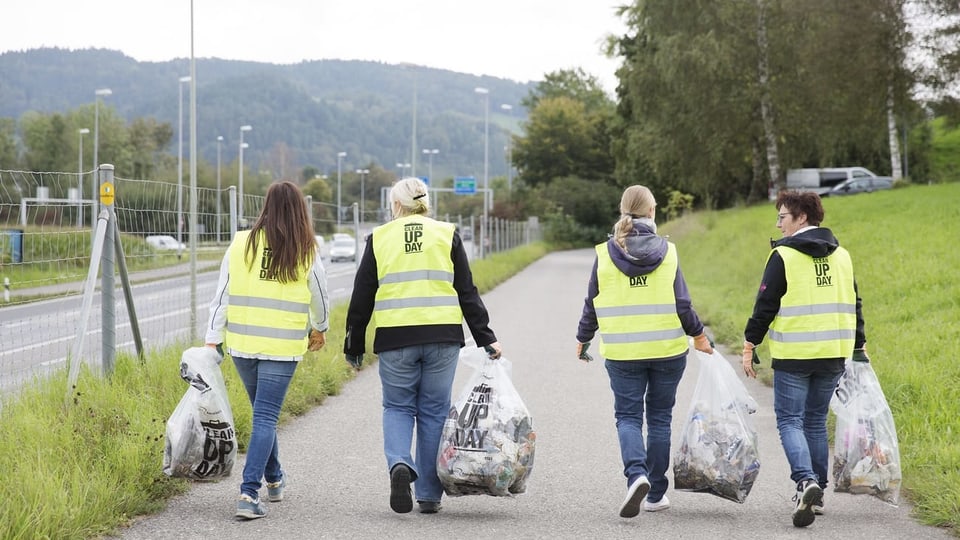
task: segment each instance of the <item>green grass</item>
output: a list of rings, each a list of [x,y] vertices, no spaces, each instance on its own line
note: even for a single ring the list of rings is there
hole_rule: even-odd
[[[0,410],[0,468],[6,481],[0,483],[0,539],[52,538],[61,539],[84,539],[108,534],[135,516],[160,511],[168,498],[189,488],[190,481],[169,478],[161,473],[166,421],[187,388],[179,376],[179,357],[187,343],[147,352],[147,361],[142,363],[132,356],[119,356],[113,376],[107,380],[83,370],[70,400],[65,400],[66,374],[51,379],[34,381]],[[282,410],[281,424],[323,403],[327,396],[336,395],[355,374],[340,353],[344,337],[345,303],[333,307],[326,347],[317,353],[309,353],[297,370]],[[535,243],[472,263],[475,281],[481,293],[488,291],[548,252],[549,246]],[[251,429],[252,412],[237,373],[228,356],[222,367],[232,408],[240,450],[244,451]]]
[[[960,253],[955,246],[960,237],[960,183],[905,188],[863,195],[823,199],[826,215],[823,225],[830,228],[852,255],[865,318],[868,351],[896,420],[903,471],[903,488],[923,522],[960,531],[960,364],[957,360],[957,324],[960,319]],[[698,312],[713,331],[717,340],[739,351],[769,248],[769,239],[782,236],[775,226],[776,212],[772,203],[755,207],[689,215],[660,229],[678,244],[682,268]],[[769,356],[765,343],[760,349],[764,374],[769,377]]]

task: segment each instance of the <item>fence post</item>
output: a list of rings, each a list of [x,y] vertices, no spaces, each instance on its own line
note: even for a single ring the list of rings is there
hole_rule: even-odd
[[[102,370],[105,377],[110,376],[114,370],[116,337],[115,306],[114,288],[115,284],[115,250],[116,220],[113,203],[115,198],[114,175],[114,167],[110,164],[101,164],[98,169],[99,181],[99,200],[108,214],[102,254],[101,273],[101,324],[102,346]]]
[[[236,186],[230,186],[228,190],[229,207],[230,217],[229,215],[230,231],[230,240],[232,241],[236,235],[237,231],[237,190]]]

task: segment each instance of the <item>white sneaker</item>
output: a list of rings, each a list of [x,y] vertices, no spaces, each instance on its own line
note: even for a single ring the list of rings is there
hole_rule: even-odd
[[[645,499],[643,502],[643,510],[649,512],[655,512],[665,510],[670,508],[670,501],[665,494],[658,502],[652,503],[648,500]]]
[[[626,497],[622,503],[619,515],[624,518],[631,518],[637,516],[640,512],[641,503],[644,499],[650,488],[650,484],[646,476],[639,476],[629,487],[627,491]]]

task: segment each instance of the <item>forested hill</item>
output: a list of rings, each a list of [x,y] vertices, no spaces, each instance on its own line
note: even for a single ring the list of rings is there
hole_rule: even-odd
[[[438,174],[468,174],[482,169],[485,98],[475,88],[489,88],[489,159],[491,175],[506,174],[506,150],[508,130],[517,131],[527,112],[519,104],[537,84],[416,66],[392,65],[367,61],[320,60],[286,65],[204,58],[196,60],[198,152],[208,161],[216,161],[217,136],[224,136],[223,159],[235,159],[241,124],[254,127],[243,136],[249,145],[243,159],[252,166],[275,158],[277,151],[293,155],[296,164],[327,170],[337,165],[337,152],[347,152],[351,166],[379,163],[386,169],[411,160],[414,103],[416,107],[416,149],[440,149],[433,162]],[[0,117],[18,119],[27,111],[68,114],[78,108],[93,107],[95,89],[110,88],[113,94],[101,99],[101,113],[108,107],[127,120],[150,117],[171,125],[176,133],[178,122],[179,78],[190,74],[188,58],[162,62],[139,62],[119,52],[102,49],[73,50],[48,48],[0,54]],[[188,132],[189,92],[183,85],[184,129]],[[425,157],[418,155],[420,171],[426,172]],[[177,153],[176,135],[169,151]]]

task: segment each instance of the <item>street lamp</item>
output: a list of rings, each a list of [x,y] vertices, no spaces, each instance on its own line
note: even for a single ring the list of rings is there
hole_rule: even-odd
[[[512,163],[511,144],[512,134],[508,129],[506,151],[508,171],[508,192],[512,192]],[[508,104],[501,104],[500,108],[510,115],[513,107]]]
[[[108,88],[104,88],[95,90],[95,117],[94,138],[93,159],[95,172],[99,166],[98,158],[99,106],[100,97],[110,96],[113,92]],[[92,186],[91,191],[93,201],[91,207],[92,214],[91,219],[91,223],[92,233],[95,234],[98,204],[96,195],[97,191],[98,174],[96,172],[92,176],[91,182]]]
[[[178,178],[177,201],[177,255],[180,259],[182,251],[182,245],[183,212],[182,203],[183,177],[182,171],[183,151],[183,108],[182,104],[183,94],[183,84],[191,81],[191,76],[180,76],[178,87],[179,92],[178,105],[179,126],[178,131]]]
[[[365,175],[369,174],[369,169],[357,169],[356,173],[360,175],[360,195],[361,199],[360,204],[360,209],[361,223],[364,218],[364,205],[365,201],[364,182]]]
[[[244,192],[243,187],[243,175],[244,171],[243,162],[243,150],[250,145],[244,144],[244,132],[251,131],[253,127],[250,125],[244,125],[239,128],[240,133],[239,152],[239,165],[238,188],[238,221],[242,222],[244,214],[243,211],[243,196]]]
[[[484,208],[481,226],[480,256],[483,258],[485,249],[485,233],[487,222],[487,197],[489,193],[488,160],[489,150],[488,152],[489,142],[489,89],[481,87],[476,87],[475,92],[484,96]]]
[[[337,194],[337,218],[338,232],[339,232],[342,220],[341,215],[341,197],[342,175],[342,159],[348,154],[345,152],[338,152],[337,157],[337,175],[338,179]]]
[[[222,211],[221,204],[222,195],[221,190],[221,152],[222,144],[224,139],[223,136],[217,136],[217,192],[216,211],[217,243],[219,243],[221,239],[220,235],[221,229],[221,215]]]
[[[79,135],[78,154],[78,203],[77,226],[78,228],[82,227],[83,219],[83,192],[82,188],[83,150],[83,135],[91,133],[88,128],[81,128],[77,130]]]
[[[432,164],[433,156],[439,153],[439,149],[423,149],[422,153],[428,156],[428,177],[431,183],[432,181],[433,183]]]

